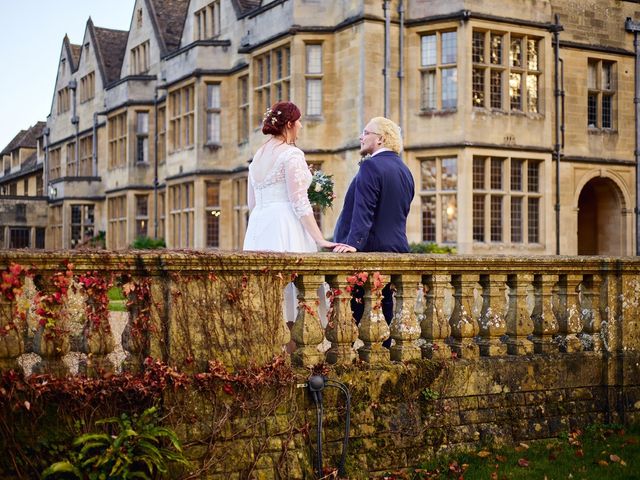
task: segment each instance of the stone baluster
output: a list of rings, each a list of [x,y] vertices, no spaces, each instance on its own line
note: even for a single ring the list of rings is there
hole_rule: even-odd
[[[586,275],[584,280],[580,286],[580,292],[581,322],[583,326],[583,343],[588,351],[603,352],[603,341],[601,335],[601,329],[602,321],[600,313],[600,289],[602,282],[602,278],[598,275]]]
[[[389,362],[389,350],[382,346],[382,342],[389,338],[390,330],[384,317],[381,304],[382,294],[379,288],[372,292],[372,279],[370,275],[364,285],[364,295],[362,299],[364,308],[362,318],[358,327],[359,337],[364,345],[358,349],[358,353],[361,360],[374,364],[383,364]]]
[[[559,326],[554,309],[554,294],[557,294],[558,275],[536,274],[533,281],[535,302],[532,317],[534,325],[533,337],[534,353],[539,354],[546,354],[557,352],[558,348],[556,342],[554,342],[554,337],[558,332]]]
[[[507,327],[505,318],[507,313],[506,288],[507,275],[502,274],[493,274],[489,275],[480,275],[480,284],[482,287],[483,306],[479,321],[479,330],[480,338],[478,341],[481,356],[504,356],[507,352],[507,345],[503,343],[501,337],[506,333]]]
[[[452,288],[449,275],[426,275],[424,284],[425,302],[423,315],[420,321],[422,337],[425,341],[422,347],[422,355],[424,358],[437,359],[445,359],[451,357],[451,349],[445,342],[451,332],[451,328],[449,322],[450,315],[453,309],[453,295],[451,295]]]
[[[560,351],[568,353],[577,352],[582,350],[582,343],[577,335],[582,331],[582,327],[578,294],[578,289],[579,285],[582,280],[582,275],[565,274],[560,276],[559,329]]]
[[[454,297],[455,301],[454,308],[450,321],[453,340],[451,347],[453,352],[460,358],[475,358],[479,357],[479,346],[475,343],[474,338],[479,332],[478,320],[482,306],[482,300],[480,292],[481,288],[478,282],[479,276],[468,274],[452,275],[452,284],[454,288]]]
[[[417,290],[421,283],[421,275],[404,274],[392,276],[392,282],[396,288],[395,299],[396,297],[394,316],[390,328],[391,337],[396,343],[390,347],[390,353],[392,361],[406,361],[421,358],[421,352],[419,346],[415,343],[420,337],[421,331],[420,326],[417,320],[415,307],[416,307]]]
[[[0,301],[0,370],[8,370],[17,368],[17,358],[24,353],[25,349],[23,337],[23,331],[15,317],[15,302],[2,299]]]
[[[340,295],[332,296],[332,303],[327,314],[328,320],[325,330],[326,337],[331,343],[331,347],[326,353],[327,362],[331,364],[351,364],[356,357],[356,354],[353,348],[353,344],[358,337],[358,328],[355,323],[350,307],[350,303],[343,293]],[[333,275],[327,277],[327,282],[334,293],[340,290],[337,276]]]
[[[601,295],[600,299],[601,305],[600,311],[601,317],[601,336],[603,340],[603,347],[606,352],[615,352],[621,348],[622,337],[620,325],[622,308],[621,302],[617,301],[620,299],[620,291],[613,273],[606,273],[601,276]]]
[[[508,275],[507,284],[509,288],[509,306],[507,314],[507,352],[512,355],[524,355],[533,353],[533,343],[528,337],[534,330],[533,320],[531,318],[531,310],[527,304],[527,291],[530,287],[533,279],[533,275],[526,273],[520,273],[516,274]]]
[[[324,283],[324,276],[320,275],[301,275],[296,278],[295,283],[298,290],[298,310],[296,320],[291,330],[291,338],[296,344],[296,349],[292,354],[292,361],[294,365],[307,367],[320,363],[324,360],[324,354],[318,349],[318,345],[324,340],[324,333],[317,311],[317,292],[320,285]]]

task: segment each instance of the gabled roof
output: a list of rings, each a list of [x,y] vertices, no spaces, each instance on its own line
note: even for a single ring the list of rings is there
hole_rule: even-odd
[[[100,71],[102,75],[103,83],[105,86],[119,79],[122,65],[125,55],[128,31],[103,28],[94,26],[92,20],[89,18],[88,27],[93,41],[94,49]]]
[[[151,19],[154,24],[162,55],[174,51],[179,47],[186,18],[190,0],[146,0],[147,6]]]
[[[238,15],[239,16],[243,15],[257,8],[262,4],[262,0],[232,0],[232,3]]]
[[[28,156],[22,163],[21,166],[21,170],[25,170],[30,169],[36,166],[37,162],[37,152],[34,152]]]
[[[38,122],[27,130],[21,130],[2,151],[0,155],[8,154],[19,148],[37,148],[37,139],[41,136],[46,125],[46,123],[42,121]]]
[[[76,45],[71,43],[66,33],[63,40],[63,44],[67,51],[67,56],[69,60],[70,64],[70,71],[75,72],[78,67],[80,55],[82,50],[81,45]]]

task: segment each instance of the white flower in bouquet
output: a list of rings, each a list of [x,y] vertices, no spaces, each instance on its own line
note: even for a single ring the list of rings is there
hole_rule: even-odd
[[[322,210],[332,206],[333,201],[336,197],[333,191],[334,187],[334,183],[331,175],[326,174],[320,170],[312,170],[312,180],[308,192],[309,201],[312,205],[321,207]]]

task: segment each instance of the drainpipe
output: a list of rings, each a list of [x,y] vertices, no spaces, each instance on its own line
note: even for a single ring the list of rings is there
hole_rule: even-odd
[[[71,122],[75,127],[75,146],[74,150],[75,162],[75,172],[73,172],[73,176],[78,176],[79,172],[79,118],[77,115],[77,83],[75,79],[72,79],[69,83],[68,88],[72,89],[73,95],[73,106]],[[66,173],[69,175],[69,172]]]
[[[385,31],[384,40],[385,44],[384,63],[383,76],[384,74],[384,116],[388,119],[390,112],[390,35],[390,9],[389,4],[390,0],[383,0],[383,8],[385,20]]]
[[[559,33],[564,30],[562,25],[559,24],[559,18],[556,13],[554,20],[554,24],[551,25],[550,29],[553,35],[554,55],[555,66],[554,79],[555,115],[555,132],[554,155],[556,170],[556,201],[555,205],[556,221],[556,255],[560,255],[560,181],[561,135],[561,103],[563,93],[560,88],[560,68],[559,45]]]
[[[48,195],[48,187],[49,189],[48,180],[49,176],[48,172],[49,162],[49,143],[50,129],[47,125],[43,130],[45,142],[44,145],[44,152],[43,175],[43,186],[44,194]]]
[[[92,139],[92,176],[98,176],[98,168],[97,161],[98,163],[97,148],[97,128],[98,116],[106,115],[106,112],[94,112],[93,116]]]
[[[636,203],[635,210],[636,220],[635,224],[636,228],[636,255],[640,255],[640,47],[638,39],[638,32],[640,32],[640,22],[634,22],[629,16],[625,23],[625,31],[634,33],[635,65],[635,92],[634,96],[635,116],[635,150],[634,152],[636,164]]]
[[[399,18],[399,70],[397,75],[399,80],[399,120],[398,125],[402,131],[402,126],[404,111],[403,105],[404,99],[403,85],[404,71],[404,60],[403,56],[404,52],[404,11],[403,0],[399,0],[398,10]]]
[[[153,185],[154,207],[154,238],[158,239],[158,200],[159,180],[158,169],[158,133],[158,90],[167,90],[166,84],[162,86],[156,86],[154,93],[154,174]],[[165,120],[166,122],[166,115]]]

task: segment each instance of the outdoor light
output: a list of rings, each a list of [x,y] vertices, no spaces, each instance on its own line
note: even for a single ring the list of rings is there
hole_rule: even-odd
[[[49,187],[49,197],[53,198],[57,197],[57,188],[51,185]]]

